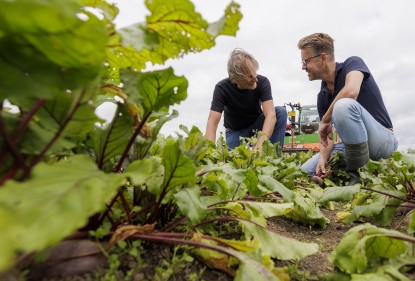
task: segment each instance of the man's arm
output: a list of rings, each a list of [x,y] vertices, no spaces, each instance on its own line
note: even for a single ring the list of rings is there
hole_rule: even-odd
[[[320,177],[326,173],[326,169],[329,158],[332,151],[334,147],[334,143],[332,139],[329,138],[327,141],[327,146],[325,146],[322,144],[320,144],[320,148],[319,153],[320,153],[319,160],[316,167],[316,175]]]
[[[205,136],[207,139],[216,143],[216,134],[218,126],[219,123],[222,115],[223,114],[215,111],[213,111],[211,110],[209,114],[209,115],[207,123]]]
[[[346,79],[344,87],[340,91],[335,98],[327,111],[320,122],[319,129],[320,142],[324,147],[328,145],[328,139],[332,139],[331,131],[332,133],[331,125],[331,121],[333,109],[335,104],[339,99],[346,98],[351,98],[356,100],[359,94],[361,86],[364,76],[364,74],[360,71],[355,70],[350,72],[346,75]]]
[[[269,100],[262,103],[263,112],[264,112],[265,119],[262,130],[262,133],[260,137],[254,147],[255,150],[259,150],[262,146],[263,142],[271,136],[273,132],[276,121],[275,107],[274,106],[273,100]]]

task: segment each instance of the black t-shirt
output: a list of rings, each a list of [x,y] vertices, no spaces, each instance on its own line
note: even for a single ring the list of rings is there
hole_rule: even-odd
[[[381,93],[372,75],[363,60],[359,57],[354,56],[347,59],[342,63],[336,63],[336,70],[334,90],[332,95],[327,88],[327,84],[322,80],[321,89],[318,95],[317,102],[318,111],[321,119],[327,111],[335,97],[344,86],[347,74],[352,71],[357,70],[362,72],[364,76],[359,94],[356,101],[361,104],[380,124],[387,128],[392,128],[393,126],[389,115],[384,104]]]
[[[262,112],[261,103],[273,99],[272,96],[270,81],[264,76],[258,75],[257,87],[253,90],[242,90],[238,88],[236,84],[232,83],[229,78],[224,79],[217,83],[214,90],[211,106],[211,110],[221,113],[224,112],[224,127],[234,130],[240,130],[249,127],[257,118]]]

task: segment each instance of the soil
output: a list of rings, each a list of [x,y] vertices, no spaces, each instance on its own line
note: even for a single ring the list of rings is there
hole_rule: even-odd
[[[297,274],[300,275],[303,271],[303,276],[309,278],[309,280],[319,280],[318,277],[325,273],[334,272],[335,270],[334,266],[330,264],[327,258],[341,239],[346,231],[357,224],[345,224],[340,222],[336,222],[335,215],[337,211],[332,211],[325,209],[321,209],[322,213],[330,220],[330,222],[325,229],[317,226],[311,228],[307,225],[298,223],[290,219],[283,217],[274,217],[269,220],[269,228],[282,235],[304,242],[313,243],[318,243],[320,250],[315,254],[301,259],[296,266],[298,269]],[[280,265],[284,265],[283,261]],[[300,278],[300,276],[296,276],[296,278]]]
[[[54,272],[48,272],[48,268],[41,268],[36,271],[31,272],[31,276],[36,273],[38,277],[23,279],[23,280],[68,281],[115,280],[129,280],[133,281],[150,280],[155,281],[162,280],[174,280],[178,281],[197,280],[202,280],[229,281],[234,279],[225,273],[208,267],[196,259],[187,260],[183,259],[179,262],[175,264],[172,260],[174,255],[174,247],[162,244],[145,244],[143,248],[146,249],[141,254],[141,260],[139,261],[130,255],[122,256],[118,256],[120,264],[119,268],[112,270],[109,274],[109,270],[100,268],[96,269],[91,273],[69,277],[52,278]],[[305,242],[313,242],[318,244],[320,248],[319,252],[315,254],[298,261],[276,261],[276,266],[288,266],[290,275],[292,281],[301,280],[321,280],[321,275],[325,273],[336,272],[334,266],[330,264],[327,258],[344,235],[345,232],[358,223],[346,224],[340,222],[336,222],[335,216],[338,210],[330,211],[332,210],[322,209],[323,214],[331,221],[326,228],[314,227],[298,223],[290,219],[283,217],[274,217],[268,220],[268,227],[279,234]],[[390,228],[406,233],[408,220],[406,214],[398,212]],[[415,271],[407,275],[410,280],[415,280]],[[11,275],[10,279],[5,280],[22,280]],[[163,272],[164,278],[160,278],[160,272]],[[164,279],[167,274],[170,274],[169,279]],[[39,277],[43,274],[43,279]],[[75,268],[78,266],[70,265]]]
[[[322,213],[331,221],[325,229],[317,227],[310,228],[310,226],[297,223],[285,217],[274,217],[269,220],[269,228],[282,235],[305,242],[313,242],[318,244],[320,250],[316,254],[303,258],[296,264],[294,272],[290,272],[291,280],[321,280],[324,274],[336,272],[336,268],[328,261],[328,257],[349,229],[359,224],[357,223],[346,224],[336,221],[336,213],[340,210],[329,210],[321,208]],[[397,212],[391,225],[385,228],[396,230],[407,234],[408,222],[409,217],[403,210]],[[413,271],[406,274],[410,280],[415,280],[415,269]],[[365,222],[371,222],[370,220]]]

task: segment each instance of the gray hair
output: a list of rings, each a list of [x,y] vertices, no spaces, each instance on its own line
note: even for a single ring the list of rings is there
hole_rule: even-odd
[[[251,54],[240,48],[235,48],[231,53],[227,65],[227,69],[230,80],[235,83],[235,80],[245,80],[249,78],[247,74],[247,70],[253,69],[257,71],[259,67],[257,60]]]

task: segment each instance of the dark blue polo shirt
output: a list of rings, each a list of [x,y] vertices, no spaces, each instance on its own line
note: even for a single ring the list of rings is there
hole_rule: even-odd
[[[327,84],[322,80],[321,89],[318,95],[317,102],[318,111],[321,119],[327,111],[330,105],[333,101],[335,97],[344,86],[345,85],[346,75],[350,72],[356,70],[361,71],[364,75],[361,87],[357,100],[380,124],[387,128],[393,128],[392,122],[384,104],[382,96],[373,76],[364,62],[360,57],[353,56],[347,59],[342,63],[336,63],[336,69],[334,91],[333,95],[327,88]]]

